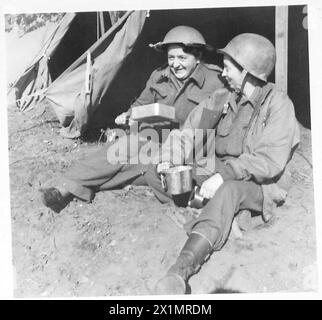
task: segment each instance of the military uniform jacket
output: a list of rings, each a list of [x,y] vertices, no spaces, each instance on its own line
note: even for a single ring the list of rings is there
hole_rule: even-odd
[[[179,82],[171,72],[168,64],[153,71],[144,89],[140,95],[132,105],[131,107],[142,105],[151,104],[156,102],[175,107],[176,118],[181,128],[190,112],[202,101],[209,96],[216,90],[223,87],[223,83],[220,78],[221,70],[218,66],[210,64],[200,63],[188,79],[184,83],[180,85]]]
[[[290,174],[287,169],[292,153],[299,142],[299,129],[294,110],[293,104],[287,95],[278,89],[273,84],[269,83],[262,87],[256,87],[253,102],[253,109],[249,121],[245,124],[239,125],[238,121],[232,122],[238,109],[238,96],[226,89],[219,89],[192,111],[188,117],[182,129],[207,128],[216,128],[214,150],[207,155],[209,161],[216,163],[215,172],[220,173],[224,180],[252,180],[261,185],[264,195],[263,214],[271,213],[275,206],[284,203],[290,183]],[[178,151],[181,147],[182,163],[184,163],[187,152],[193,148],[193,139],[181,139],[181,145],[173,147]],[[176,130],[171,132],[169,139],[177,135],[182,135],[182,131]],[[169,150],[169,144],[165,143],[162,158]],[[238,137],[234,132],[238,126],[242,129]],[[229,150],[224,155],[222,150]],[[187,142],[191,147],[186,146]]]

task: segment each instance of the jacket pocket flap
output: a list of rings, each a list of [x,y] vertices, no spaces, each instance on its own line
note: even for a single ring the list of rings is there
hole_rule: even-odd
[[[231,118],[226,116],[227,117],[224,117],[222,121],[218,124],[217,130],[217,134],[220,136],[225,136],[229,135],[229,134],[231,130],[232,123],[232,119]]]
[[[199,125],[198,128],[203,129],[211,129],[214,127],[215,123],[216,116],[216,112],[213,111],[208,109],[203,109],[202,112]]]
[[[169,92],[167,91],[170,89],[166,90],[168,89],[161,87],[163,86],[151,86],[151,91],[154,92],[162,98],[163,98],[163,99],[167,97]]]

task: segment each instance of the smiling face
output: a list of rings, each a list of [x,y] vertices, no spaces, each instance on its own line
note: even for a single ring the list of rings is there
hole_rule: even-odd
[[[183,81],[187,79],[193,72],[200,61],[198,58],[197,58],[192,54],[184,52],[181,46],[175,45],[170,45],[167,50],[168,60],[168,64],[172,73],[173,73],[178,80]]]
[[[223,61],[224,68],[223,69],[222,75],[227,81],[230,87],[237,92],[241,90],[241,87],[245,76],[243,73],[243,69],[236,65],[232,59],[227,56],[224,56]]]

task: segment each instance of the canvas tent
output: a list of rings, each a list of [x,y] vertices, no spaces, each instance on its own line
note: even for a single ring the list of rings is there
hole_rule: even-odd
[[[67,14],[34,61],[14,85],[21,106],[25,108],[40,102],[53,108],[63,128],[64,132],[76,136],[85,131],[88,127],[105,128],[113,124],[115,116],[126,110],[140,93],[152,71],[166,62],[166,55],[153,51],[148,45],[162,40],[167,31],[177,25],[189,25],[201,31],[207,42],[217,48],[222,47],[234,36],[243,32],[250,32],[262,34],[275,43],[287,44],[288,34],[284,23],[281,30],[276,28],[285,20],[285,14],[280,18],[275,7],[242,7],[238,8],[219,8],[137,11],[126,12],[116,22],[108,18],[112,15],[107,12],[99,25],[105,25],[105,30],[101,27],[101,36],[97,41],[97,13],[85,13]],[[298,87],[308,87],[308,67],[304,63],[309,58],[296,56],[302,61],[301,66],[289,73],[289,85],[291,97],[295,103],[298,113],[306,107],[305,115],[309,114],[309,91],[302,90],[300,99],[297,95]],[[290,19],[299,19],[288,22],[294,33],[293,46],[299,40],[303,49],[300,54],[307,55],[307,32],[301,30],[301,17],[303,6],[296,6],[296,11],[290,7],[283,11],[289,13]],[[289,58],[293,64],[295,57],[288,55],[283,47],[278,50],[278,58],[285,71]],[[206,57],[206,62],[221,64],[221,57],[214,52]],[[298,104],[296,100],[306,102],[305,106]],[[274,81],[275,73],[268,80]],[[282,74],[276,70],[277,76]]]
[[[111,26],[97,41],[93,41],[95,28],[89,24],[89,19],[85,20],[85,31],[90,31],[93,35],[87,37],[92,39],[92,43],[87,41],[86,51],[73,63],[51,84],[52,79],[62,67],[62,61],[69,62],[67,57],[56,51],[66,52],[64,48],[64,41],[74,24],[78,29],[74,31],[80,33],[83,39],[84,35],[79,28],[80,22],[84,23],[83,17],[79,18],[82,14],[67,14],[49,38],[33,61],[23,74],[14,84],[17,104],[21,110],[26,110],[38,102],[45,103],[53,107],[59,121],[63,127],[68,126],[70,136],[76,137],[83,132],[88,122],[88,116],[92,113],[107,89],[122,62],[130,52],[136,40],[142,29],[146,15],[145,10],[135,12],[128,12]],[[105,29],[104,16],[99,26],[101,31]],[[82,48],[74,48],[70,49],[79,55]],[[56,63],[51,62],[52,58],[56,59]],[[75,23],[77,17],[79,21]],[[79,41],[74,42],[79,45]]]

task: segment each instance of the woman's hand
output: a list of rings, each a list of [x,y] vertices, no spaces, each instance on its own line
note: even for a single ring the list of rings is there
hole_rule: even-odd
[[[165,176],[165,172],[170,168],[172,167],[172,164],[169,162],[162,162],[158,164],[156,168],[158,174],[161,180],[161,184],[164,191],[167,191],[168,189]]]
[[[131,119],[129,112],[125,112],[116,117],[115,122],[118,125],[123,125],[127,124],[127,121],[129,126],[131,126],[134,122],[135,121]]]
[[[163,173],[169,169],[171,166],[172,168],[172,164],[169,162],[161,162],[163,163],[159,163],[157,166],[157,173],[159,174]]]
[[[205,198],[209,199],[213,197],[218,189],[224,181],[223,180],[223,179],[219,173],[217,173],[202,183],[200,190],[200,195],[204,197]]]

